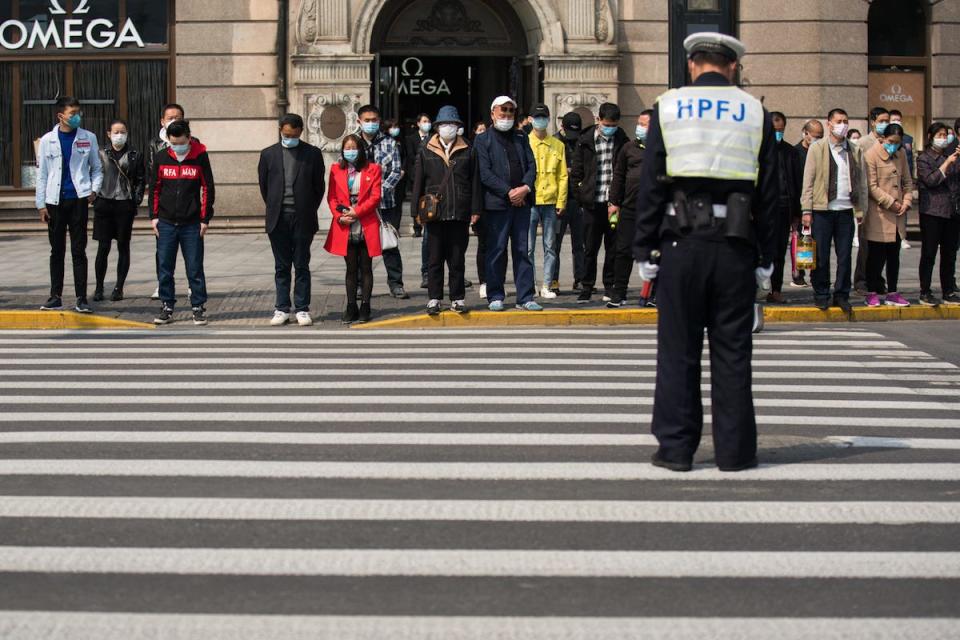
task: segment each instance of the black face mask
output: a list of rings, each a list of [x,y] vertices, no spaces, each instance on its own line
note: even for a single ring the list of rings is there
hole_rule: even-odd
[[[532,132],[533,128],[532,122],[527,124],[523,125],[522,130],[526,133],[528,134]]]

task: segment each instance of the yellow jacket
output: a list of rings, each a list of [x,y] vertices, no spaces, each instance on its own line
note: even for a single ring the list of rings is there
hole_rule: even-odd
[[[554,205],[559,210],[565,210],[568,196],[568,178],[564,143],[556,138],[548,135],[542,139],[538,138],[535,132],[531,132],[528,136],[536,163],[537,173],[535,188],[537,205]]]

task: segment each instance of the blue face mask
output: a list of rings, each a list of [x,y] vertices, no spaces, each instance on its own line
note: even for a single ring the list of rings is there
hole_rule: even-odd
[[[533,127],[538,130],[544,130],[548,127],[549,123],[549,118],[542,117],[538,117],[533,119]]]
[[[635,135],[638,140],[642,142],[646,140],[648,131],[649,128],[638,125],[635,130]]]
[[[616,126],[601,126],[601,132],[603,136],[608,138],[612,137],[616,134],[618,127]]]
[[[875,130],[878,135],[883,135],[890,123],[884,122],[878,122],[875,126]]]
[[[890,156],[896,153],[901,146],[898,144],[884,143],[883,147]]]
[[[947,140],[947,144],[949,145],[956,141],[956,136],[953,134],[948,134]]]
[[[343,156],[346,161],[350,163],[354,163],[358,158],[359,152],[357,149],[345,149],[343,152]]]
[[[777,142],[782,142],[784,138],[784,133],[781,131],[776,131],[775,134],[775,138]]]
[[[171,144],[171,148],[175,154],[180,155],[184,155],[189,152],[190,146],[189,142],[184,144]]]
[[[65,121],[66,125],[74,130],[79,128],[81,124],[82,120],[82,116],[79,114],[74,114]]]
[[[400,129],[395,127],[389,130],[389,133],[391,137],[397,138],[400,134]]]
[[[371,136],[376,134],[380,130],[380,126],[379,122],[365,122],[361,124],[361,128],[364,133]]]
[[[422,133],[426,134],[430,132],[432,128],[432,124],[428,122],[419,125],[419,128]]]
[[[300,138],[294,138],[283,136],[281,136],[281,144],[286,148],[294,148],[298,146],[300,142]]]

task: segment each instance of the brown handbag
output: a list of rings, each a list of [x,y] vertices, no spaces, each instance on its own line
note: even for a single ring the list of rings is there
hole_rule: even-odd
[[[433,191],[426,193],[419,198],[417,213],[421,223],[426,223],[438,220],[440,214],[439,209],[440,205],[443,200],[443,192],[452,174],[456,161],[451,161],[448,167],[445,176],[437,188]]]

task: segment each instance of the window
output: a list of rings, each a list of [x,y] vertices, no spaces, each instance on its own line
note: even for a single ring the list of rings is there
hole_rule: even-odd
[[[915,0],[874,0],[868,15],[868,49],[870,57],[921,57],[926,55],[926,19],[923,7]]]
[[[670,0],[670,87],[678,87],[687,83],[687,57],[683,47],[683,42],[687,36],[699,32],[718,32],[734,35],[734,0]]]

